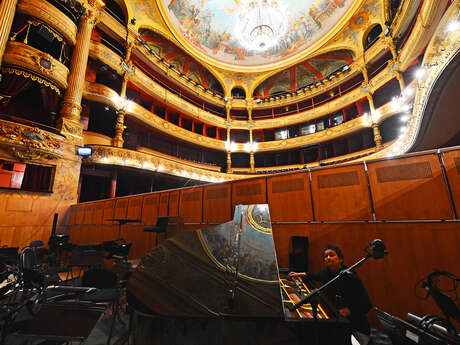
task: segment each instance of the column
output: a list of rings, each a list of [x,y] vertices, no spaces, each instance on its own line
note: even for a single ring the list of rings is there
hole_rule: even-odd
[[[248,121],[252,121],[253,102],[253,101],[252,97],[251,99],[246,99],[247,107],[248,117]]]
[[[255,166],[254,153],[252,150],[250,153],[250,172],[255,172]]]
[[[226,106],[225,104],[226,113],[227,121],[231,121],[230,113],[231,107],[230,101],[227,101]]]
[[[80,20],[78,29],[77,38],[72,57],[70,68],[70,73],[68,79],[68,86],[63,99],[60,113],[61,117],[58,121],[58,129],[69,138],[73,137],[73,141],[77,144],[81,144],[82,138],[82,127],[80,124],[81,102],[85,79],[85,75],[89,52],[91,33],[98,19],[99,12],[99,8],[87,8]]]
[[[0,65],[1,65],[4,53],[10,32],[13,21],[18,0],[2,0],[0,4]],[[1,80],[1,73],[0,75],[0,82]]]
[[[375,108],[373,100],[372,95],[371,93],[367,93],[367,98],[369,102],[371,114],[372,126],[374,137],[374,141],[376,145],[376,149],[379,150],[382,148],[382,138],[379,129],[378,124],[374,116],[375,112]]]
[[[232,165],[231,156],[231,152],[229,149],[227,152],[227,173],[232,173]]]
[[[128,79],[126,73],[124,75],[120,97],[122,101],[122,104],[120,108],[117,112],[117,118],[115,126],[115,135],[112,141],[112,145],[116,147],[123,147],[124,140],[122,138],[124,130],[124,122],[126,101],[125,100],[126,91]]]
[[[126,113],[126,94],[127,84],[129,79],[128,72],[125,72],[123,76],[123,80],[120,94],[120,98],[122,102],[121,108],[117,111],[117,118],[115,128],[115,136],[112,141],[112,145],[116,147],[123,147],[124,140],[123,139],[123,133],[125,128],[124,124],[124,120]],[[128,41],[126,44],[126,49],[125,62],[127,66],[133,68],[130,62],[130,58],[134,42]]]
[[[396,71],[395,69],[394,74],[398,81],[400,86],[401,92],[401,93],[403,92],[405,88],[405,84],[403,76],[397,69]]]
[[[117,179],[118,173],[116,170],[113,170],[111,183],[110,192],[110,198],[115,198],[116,194]]]

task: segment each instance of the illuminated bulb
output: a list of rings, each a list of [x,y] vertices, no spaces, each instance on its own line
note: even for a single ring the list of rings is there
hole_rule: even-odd
[[[410,105],[406,104],[404,104],[403,106],[402,104],[401,110],[404,111],[409,111],[410,109]]]
[[[419,68],[416,72],[416,78],[419,79],[423,78],[425,76],[426,70],[423,68]]]
[[[447,31],[450,32],[454,32],[459,30],[460,28],[460,22],[458,21],[454,21],[450,22],[447,26]]]
[[[412,96],[414,94],[415,90],[415,89],[410,87],[406,89],[403,92],[403,96],[407,98],[408,97]]]
[[[405,115],[404,115],[400,117],[400,119],[402,122],[406,122],[409,118],[409,116]]]

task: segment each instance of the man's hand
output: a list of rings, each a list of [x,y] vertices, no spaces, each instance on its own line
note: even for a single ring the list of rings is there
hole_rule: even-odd
[[[346,307],[339,310],[339,311],[343,316],[347,317],[351,315],[351,312],[349,308]]]
[[[290,272],[288,275],[289,278],[301,277],[305,277],[306,275],[306,273],[304,272]]]

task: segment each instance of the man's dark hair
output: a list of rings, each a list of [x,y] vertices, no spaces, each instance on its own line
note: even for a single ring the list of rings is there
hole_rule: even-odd
[[[344,258],[343,252],[341,251],[340,247],[337,246],[332,244],[328,244],[323,248],[322,252],[323,256],[326,250],[332,250],[336,253],[339,258],[343,260]]]

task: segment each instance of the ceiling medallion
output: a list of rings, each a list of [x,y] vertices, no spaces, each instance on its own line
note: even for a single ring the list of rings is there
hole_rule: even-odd
[[[200,55],[210,58],[209,62],[223,63],[235,66],[246,67],[269,65],[276,63],[286,64],[289,58],[295,59],[296,54],[302,54],[322,41],[333,36],[339,28],[339,24],[346,24],[353,13],[363,0],[202,0],[160,0],[163,4],[162,11],[164,11],[166,21],[182,43],[186,43]]]
[[[253,51],[264,51],[278,44],[282,38],[286,35],[288,28],[288,18],[285,4],[280,1],[274,0],[244,0],[241,4],[236,14],[236,21],[234,34],[241,45],[248,50]]]

